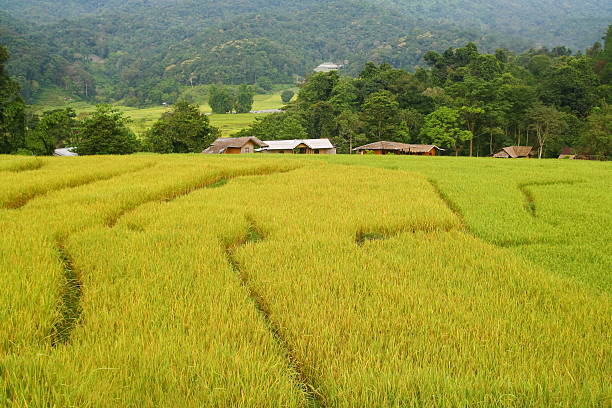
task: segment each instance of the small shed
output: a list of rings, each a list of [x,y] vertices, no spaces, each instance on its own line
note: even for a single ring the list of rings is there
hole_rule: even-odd
[[[257,149],[258,152],[265,153],[294,154],[336,154],[336,149],[333,145],[330,140],[325,138],[326,139],[305,139],[283,140],[277,140],[263,141],[268,146]]]
[[[576,159],[576,155],[572,150],[570,147],[564,147],[561,153],[558,158],[561,159]]]
[[[533,154],[533,147],[529,146],[508,146],[510,147],[505,147],[497,153],[492,156],[498,158],[530,158]]]
[[[73,150],[76,150],[76,147],[69,147],[65,148],[59,148],[54,150],[54,154],[52,155],[59,157],[67,157],[78,156],[78,154]]]
[[[353,151],[362,154],[370,152],[379,155],[395,154],[396,155],[414,155],[435,156],[441,154],[439,153],[445,150],[433,145],[413,144],[385,141],[381,141],[368,144],[354,148]]]
[[[325,62],[314,68],[314,71],[318,73],[322,72],[327,73],[327,72],[336,71],[342,68],[343,66],[344,65],[337,64],[330,62]]]
[[[214,141],[212,145],[203,151],[204,154],[241,154],[254,153],[257,148],[267,147],[267,144],[255,137],[240,137],[236,138],[219,138]]]

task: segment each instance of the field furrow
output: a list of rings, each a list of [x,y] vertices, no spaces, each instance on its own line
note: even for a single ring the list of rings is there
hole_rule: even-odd
[[[235,257],[235,252],[241,247],[247,244],[253,244],[265,239],[261,231],[252,220],[248,219],[248,227],[246,233],[238,237],[233,244],[226,247],[225,251],[228,262],[232,269],[238,276],[241,283],[248,293],[255,307],[259,313],[273,337],[283,350],[288,360],[291,370],[297,374],[297,379],[301,388],[305,394],[308,401],[308,406],[315,407],[325,407],[325,397],[320,394],[319,388],[303,369],[303,363],[298,359],[294,350],[284,337],[281,329],[276,322],[270,318],[270,308],[266,301],[254,288],[248,275]]]
[[[61,300],[58,306],[58,313],[59,319],[54,323],[51,334],[51,346],[55,347],[69,342],[72,332],[78,323],[82,312],[81,302],[82,290],[82,282],[78,272],[75,268],[70,255],[67,251],[65,245],[61,242],[57,242],[57,249],[62,266],[64,270],[64,283],[61,292]]]

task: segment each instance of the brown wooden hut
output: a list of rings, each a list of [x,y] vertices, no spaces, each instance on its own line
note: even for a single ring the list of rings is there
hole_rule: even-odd
[[[395,154],[396,155],[414,155],[435,156],[440,154],[440,152],[445,150],[433,145],[407,144],[403,143],[386,141],[381,141],[368,144],[354,148],[353,150],[359,154],[372,153],[379,155]]]
[[[533,154],[532,149],[534,148],[530,146],[508,146],[510,147],[505,147],[497,153],[492,156],[498,158],[530,158]]]
[[[257,148],[267,147],[267,144],[255,137],[240,137],[236,138],[219,138],[214,141],[212,145],[203,151],[204,154],[239,154],[254,153]]]

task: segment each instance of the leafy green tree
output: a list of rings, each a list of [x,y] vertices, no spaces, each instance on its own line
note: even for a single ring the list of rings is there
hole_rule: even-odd
[[[44,112],[40,118],[36,126],[30,133],[28,143],[28,147],[37,154],[44,155],[52,155],[55,148],[71,144],[74,140],[78,125],[74,109],[70,108],[60,109]]]
[[[223,86],[211,86],[209,93],[209,104],[211,108],[213,113],[222,114],[226,113],[231,112],[234,107],[234,103],[235,99],[231,91],[227,88]]]
[[[349,111],[354,112],[357,108],[359,100],[358,91],[351,78],[342,77],[335,85],[332,91],[332,95],[329,101],[333,106],[336,112],[342,112]]]
[[[469,156],[472,157],[473,155],[473,141],[475,136],[477,132],[478,127],[481,126],[484,117],[485,111],[483,108],[470,106],[463,106],[460,108],[460,112],[466,124],[467,128],[473,136],[473,137],[469,139]]]
[[[353,148],[359,145],[367,143],[367,138],[359,131],[362,127],[362,123],[358,114],[350,111],[343,111],[337,118],[338,129],[337,136],[333,137],[332,140],[333,144],[337,147],[337,152],[344,154],[351,154]]]
[[[273,83],[271,79],[265,76],[261,77],[257,80],[257,85],[265,91],[270,93],[273,89]]]
[[[472,139],[473,135],[469,130],[462,129],[464,123],[459,110],[448,107],[441,107],[425,117],[423,128],[421,132],[422,138],[428,142],[435,144],[442,147],[452,148],[455,152],[455,156],[458,156],[464,142]]]
[[[293,98],[295,94],[294,91],[290,90],[284,90],[281,94],[281,98],[282,102],[286,104],[290,102]]]
[[[612,105],[605,104],[602,108],[595,108],[589,116],[587,120],[587,128],[583,135],[581,145],[584,152],[591,155],[604,159],[612,157]]]
[[[333,105],[327,101],[322,101],[315,103],[305,112],[304,116],[307,124],[306,128],[308,133],[311,138],[330,138],[335,135],[336,127],[334,111]]]
[[[595,73],[592,65],[586,57],[571,59],[568,63],[552,68],[541,83],[541,98],[544,103],[557,106],[559,108],[565,108],[580,117],[585,117],[598,102],[598,95],[597,88],[600,84],[599,79]]]
[[[555,108],[551,106],[541,105],[537,105],[528,112],[528,117],[530,125],[530,129],[533,130],[536,135],[538,143],[538,158],[542,158],[546,143],[549,142],[558,137],[567,129],[567,124],[564,120],[564,115]]]
[[[5,65],[10,57],[6,47],[0,46],[0,154],[8,154],[25,147],[26,139],[26,132],[25,123],[26,119],[25,104],[19,93],[19,85],[9,77],[5,70]]]
[[[327,101],[331,98],[335,85],[339,82],[340,78],[337,72],[333,71],[328,73],[316,73],[309,77],[307,82],[303,84],[298,94],[297,102],[300,106],[304,107],[323,101]]]
[[[160,118],[145,135],[145,139],[147,147],[150,151],[161,153],[184,153],[201,152],[204,148],[212,143],[216,138],[220,136],[220,131],[216,128],[210,125],[209,119],[205,114],[201,113],[197,105],[191,105],[185,102],[179,102],[174,107],[172,111],[164,113]]]
[[[364,128],[369,140],[376,141],[390,140],[393,141],[400,141],[405,139],[408,135],[400,133],[400,108],[395,96],[388,91],[380,91],[369,96],[365,101],[362,107],[361,118]]]
[[[247,85],[243,84],[239,86],[238,91],[235,98],[234,107],[236,113],[249,113],[252,108],[254,100],[254,92],[252,88]]]
[[[78,154],[83,155],[110,155],[117,154],[121,155],[134,153],[139,147],[139,143],[134,134],[127,126],[128,121],[121,112],[107,105],[98,105],[95,111],[84,119],[79,130],[81,139],[77,147]]]
[[[254,123],[249,127],[240,131],[235,135],[236,137],[253,136],[263,140],[303,139],[308,138],[308,135],[304,126],[297,115],[289,113],[275,113],[256,118]]]

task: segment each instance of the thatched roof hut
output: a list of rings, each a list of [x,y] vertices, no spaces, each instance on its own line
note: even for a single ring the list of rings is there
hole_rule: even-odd
[[[392,154],[415,155],[421,155],[434,156],[445,150],[433,145],[413,144],[385,141],[379,141],[354,148],[353,150],[361,154],[368,152],[372,152],[379,155]]]
[[[533,147],[529,146],[508,146],[510,147],[505,147],[501,150],[492,156],[498,158],[526,158],[530,157],[533,153],[532,154]]]

